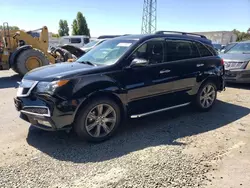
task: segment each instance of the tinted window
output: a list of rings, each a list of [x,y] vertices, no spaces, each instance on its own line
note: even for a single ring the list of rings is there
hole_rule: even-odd
[[[202,44],[198,42],[195,43],[198,48],[200,53],[202,57],[213,56],[212,52],[208,51],[210,50]]]
[[[212,46],[206,45],[205,45],[210,51],[213,55],[218,55],[218,53]]]
[[[165,51],[166,57],[166,61],[174,61],[178,60],[189,59],[193,58],[200,57],[200,55],[196,47],[193,43],[189,41],[179,40],[167,40],[166,43],[166,53]]]
[[[139,48],[136,51],[133,55],[133,58],[139,58],[148,60],[150,64],[162,63],[163,62],[164,50],[164,43],[161,41],[150,41],[144,44]]]
[[[81,43],[81,38],[70,38],[70,43],[74,43],[72,44],[77,43]]]

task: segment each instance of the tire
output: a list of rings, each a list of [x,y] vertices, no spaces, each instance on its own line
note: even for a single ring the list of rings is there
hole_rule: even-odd
[[[216,101],[217,97],[217,88],[214,82],[210,81],[208,81],[201,85],[197,94],[194,102],[195,106],[198,110],[202,112],[206,112],[210,110],[214,105]],[[205,91],[210,88],[211,89],[207,92]],[[204,101],[208,101],[208,102],[207,102]],[[209,106],[208,103],[209,102]],[[206,99],[203,99],[204,98]]]
[[[47,65],[49,65],[49,61],[46,57],[40,50],[34,49],[28,49],[21,52],[20,53],[16,59],[15,63],[13,67],[13,70],[22,76],[26,74],[28,72],[34,69],[35,68]],[[36,64],[31,64],[31,63],[27,61],[33,58]]]
[[[57,49],[56,49],[54,53],[57,54],[55,53],[59,53],[61,57],[59,60],[59,62],[66,62],[69,60],[67,59],[72,59],[73,58],[71,53],[70,53],[66,50],[59,48]]]
[[[101,142],[106,140],[113,136],[120,124],[121,118],[121,111],[118,105],[112,100],[108,98],[98,98],[90,101],[85,107],[81,109],[77,115],[76,120],[74,126],[74,130],[80,139],[91,142]],[[103,106],[102,110],[102,114],[103,118],[98,118],[98,106],[99,106],[101,105]],[[111,109],[112,112],[105,116],[107,109]],[[111,119],[115,119],[115,121],[107,121],[108,120],[113,120]],[[105,121],[107,122],[105,124],[104,121]],[[99,132],[99,137],[98,135],[97,137],[98,133]],[[99,127],[99,131],[98,130]]]

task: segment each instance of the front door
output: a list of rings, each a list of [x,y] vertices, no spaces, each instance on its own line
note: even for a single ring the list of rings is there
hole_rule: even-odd
[[[149,63],[148,66],[131,68],[131,69],[126,71],[128,72],[125,74],[129,76],[126,79],[126,85],[129,107],[131,114],[138,114],[156,110],[163,108],[168,105],[167,101],[171,101],[170,97],[165,97],[170,93],[172,89],[172,83],[171,85],[173,74],[175,72],[171,72],[171,64],[165,64],[164,61],[165,43],[165,39],[155,39],[145,43],[140,47],[136,51],[132,56],[134,58],[146,59]],[[163,94],[164,96],[164,101],[163,98]]]

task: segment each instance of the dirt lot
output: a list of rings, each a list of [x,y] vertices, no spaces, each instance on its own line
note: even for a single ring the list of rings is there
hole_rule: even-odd
[[[141,119],[129,120],[117,135],[110,140],[100,144],[92,144],[80,142],[73,133],[68,134],[64,132],[46,132],[30,127],[28,123],[20,120],[13,104],[13,98],[16,93],[15,84],[20,78],[14,75],[12,71],[1,71],[0,76],[0,112],[1,116],[0,125],[0,187],[79,187],[83,188],[116,187],[183,187],[236,188],[240,187],[249,188],[250,180],[250,129],[249,125],[250,115],[250,86],[242,85],[238,86],[234,85],[227,88],[225,92],[219,94],[216,106],[209,113],[197,113],[190,107],[180,109],[155,115]]]

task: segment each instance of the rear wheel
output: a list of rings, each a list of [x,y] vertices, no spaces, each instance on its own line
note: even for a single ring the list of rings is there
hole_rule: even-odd
[[[36,49],[28,49],[21,52],[16,59],[16,61],[13,67],[13,70],[19,74],[23,76],[24,75],[28,72],[34,69],[42,66],[49,65],[49,61],[41,51]]]
[[[78,136],[82,139],[93,142],[100,142],[106,140],[112,136],[113,135],[120,124],[121,115],[120,112],[119,106],[113,101],[107,98],[103,98],[101,99],[97,99],[90,102],[82,109],[81,110],[78,115],[74,126],[74,129]]]
[[[196,97],[195,104],[198,109],[198,110],[203,111],[209,111],[213,106],[216,100],[217,96],[217,89],[216,85],[212,82],[208,81],[209,82],[204,83],[200,88]]]

